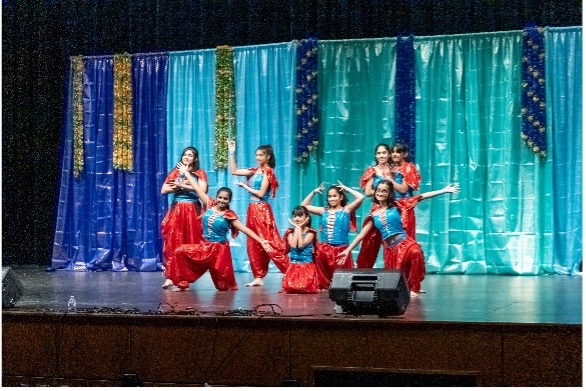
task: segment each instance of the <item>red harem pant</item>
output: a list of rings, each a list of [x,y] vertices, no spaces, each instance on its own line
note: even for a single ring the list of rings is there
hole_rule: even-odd
[[[180,288],[184,289],[188,287],[190,283],[194,282],[198,279],[209,269],[212,280],[216,288],[221,291],[232,290],[237,290],[237,285],[235,278],[230,247],[228,242],[212,242],[204,241],[198,244],[188,244],[179,246],[175,252],[175,265],[171,278],[174,284]]]
[[[291,262],[288,267],[282,281],[282,285],[284,293],[318,293],[318,276],[316,267],[313,262],[299,263]]]
[[[328,289],[330,286],[334,271],[339,268],[354,268],[351,251],[348,255],[343,265],[338,265],[337,262],[338,254],[345,250],[349,245],[342,245],[336,246],[326,243],[321,242],[317,244],[316,261],[316,266],[318,273],[318,284],[320,289]]]
[[[425,265],[423,252],[421,246],[412,238],[407,236],[402,241],[393,247],[388,247],[385,243],[383,256],[384,260],[384,268],[391,269],[400,269],[405,277],[410,291],[419,292],[421,288],[421,282],[425,276]]]
[[[268,254],[259,243],[250,237],[247,237],[247,252],[252,272],[255,278],[263,278],[268,271],[269,261],[272,259],[274,263],[282,273],[286,273],[289,262],[289,258],[285,253],[285,248],[284,243],[278,232],[272,210],[268,202],[251,202],[248,208],[246,226],[263,239],[269,240],[271,246],[274,250]]]
[[[401,218],[403,227],[407,235],[412,238],[416,240],[416,225],[415,212],[413,208],[403,210],[405,209],[400,210],[401,214]]]
[[[201,219],[199,217],[201,211],[201,207],[199,203],[189,202],[177,202],[172,204],[161,224],[161,231],[163,242],[163,251],[165,271],[164,272],[166,278],[171,278],[172,270],[175,266],[174,257],[176,248],[183,244],[196,244],[203,241],[203,232]]]
[[[357,268],[372,268],[376,261],[382,242],[382,237],[379,230],[373,227],[366,235],[363,239],[361,247],[359,253],[357,257]]]

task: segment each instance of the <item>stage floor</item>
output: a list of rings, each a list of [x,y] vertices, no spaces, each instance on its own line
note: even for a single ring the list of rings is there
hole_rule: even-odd
[[[334,304],[329,298],[327,290],[317,294],[280,294],[282,273],[268,273],[263,287],[245,287],[246,283],[252,280],[251,273],[237,273],[236,277],[239,287],[237,291],[218,292],[214,287],[208,273],[192,285],[190,290],[177,292],[170,289],[162,289],[163,278],[161,272],[77,272],[67,271],[45,272],[44,268],[31,267],[12,268],[24,286],[24,293],[14,308],[2,311],[20,311],[43,312],[65,311],[69,297],[75,295],[78,310],[93,309],[107,312],[111,309],[149,313],[160,311],[167,313],[174,311],[214,315],[228,311],[253,310],[275,312],[284,317],[323,319],[328,318],[355,318],[351,315],[335,313]],[[391,321],[538,324],[582,324],[582,276],[545,275],[539,276],[473,275],[445,275],[429,274],[423,282],[422,287],[426,292],[411,300],[404,315],[384,318]]]

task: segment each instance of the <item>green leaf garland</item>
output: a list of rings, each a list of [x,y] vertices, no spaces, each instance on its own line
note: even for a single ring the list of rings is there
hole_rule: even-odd
[[[133,135],[132,112],[132,88],[131,65],[131,56],[126,52],[125,54],[118,54],[114,56],[114,106],[113,129],[113,168],[130,172],[133,168]]]
[[[73,98],[72,100],[73,106],[73,173],[75,178],[78,178],[83,170],[84,166],[84,155],[83,132],[83,56],[71,56],[71,67],[73,86]]]
[[[217,46],[216,73],[216,106],[215,129],[215,169],[221,169],[227,167],[228,156],[227,139],[235,139],[236,131],[235,104],[234,68],[233,57],[233,48],[229,46]]]

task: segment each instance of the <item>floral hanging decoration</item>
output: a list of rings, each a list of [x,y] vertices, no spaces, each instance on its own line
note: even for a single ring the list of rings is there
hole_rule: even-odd
[[[296,55],[296,88],[297,140],[297,152],[296,161],[303,162],[307,160],[311,151],[316,148],[319,142],[318,93],[318,40],[315,38],[309,38],[298,41]]]
[[[73,87],[73,97],[72,101],[73,107],[72,113],[73,119],[73,174],[75,178],[78,178],[83,170],[84,164],[83,123],[83,56],[71,56],[71,67]]]
[[[533,23],[529,23],[523,30],[522,84],[522,130],[521,137],[531,149],[542,157],[546,157],[547,153],[546,126],[545,70],[544,28],[538,27]]]
[[[236,138],[235,99],[234,70],[233,53],[233,48],[229,46],[217,46],[216,73],[216,98],[215,135],[215,169],[221,169],[227,167],[228,153],[227,140]]]
[[[133,168],[133,133],[132,92],[131,61],[131,56],[127,53],[122,54],[118,54],[114,56],[114,105],[113,128],[113,165],[115,169],[131,172]]]

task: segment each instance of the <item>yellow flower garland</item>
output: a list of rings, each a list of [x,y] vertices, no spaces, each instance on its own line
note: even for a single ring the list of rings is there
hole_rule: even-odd
[[[132,88],[131,65],[131,58],[129,54],[118,54],[114,56],[114,106],[113,129],[113,168],[130,172],[133,168],[133,135],[132,112]]]
[[[216,106],[215,129],[215,168],[219,169],[227,167],[228,152],[227,145],[228,138],[234,139],[236,131],[235,108],[234,66],[233,65],[233,48],[229,46],[217,46],[216,73]]]
[[[73,173],[75,178],[78,178],[83,170],[84,166],[84,155],[83,132],[83,56],[71,56],[71,63],[73,87],[73,144]]]

